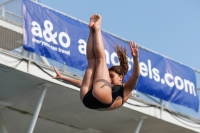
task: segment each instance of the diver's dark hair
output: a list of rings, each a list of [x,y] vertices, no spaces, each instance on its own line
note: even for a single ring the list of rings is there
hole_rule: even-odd
[[[113,66],[109,68],[109,71],[113,71],[120,75],[125,76],[127,74],[128,70],[128,65],[127,52],[125,47],[122,47],[118,45],[117,44],[114,48],[116,53],[117,53],[117,54],[120,64],[119,66]]]

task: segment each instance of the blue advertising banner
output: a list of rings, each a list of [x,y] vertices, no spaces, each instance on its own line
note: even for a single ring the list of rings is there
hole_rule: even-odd
[[[31,1],[27,0],[23,0],[23,37],[24,49],[57,61],[80,70],[85,70],[87,66],[86,53],[86,48],[89,31],[88,25],[80,21],[37,4]],[[199,100],[198,96],[196,92],[196,81],[195,72],[188,67],[159,55],[148,51],[142,48],[139,48],[140,71],[141,73],[138,83],[135,89],[139,91],[162,99],[170,102],[185,106],[194,110],[198,112],[199,106]],[[129,65],[129,69],[128,73],[125,77],[125,81],[129,78],[132,73],[133,59],[130,50],[128,42],[118,38],[106,32],[102,31],[103,40],[105,48],[106,62],[109,68],[114,65],[120,65],[116,54],[113,48],[116,44],[119,44],[127,49]]]

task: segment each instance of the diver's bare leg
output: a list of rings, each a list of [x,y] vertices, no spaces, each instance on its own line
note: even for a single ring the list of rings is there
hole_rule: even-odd
[[[93,95],[99,100],[104,103],[111,103],[112,99],[112,93],[111,95],[112,90],[111,89],[111,85],[110,81],[109,72],[106,63],[104,48],[103,39],[102,41],[101,26],[101,16],[96,14],[95,15],[95,22],[93,26],[94,31],[94,45],[95,63],[95,71],[93,87]]]
[[[91,89],[93,85],[93,81],[94,77],[95,67],[94,68],[95,64],[94,51],[94,29],[92,28],[94,23],[93,20],[94,15],[90,18],[90,22],[88,26],[90,30],[90,33],[88,39],[86,50],[88,65],[86,70],[84,76],[80,92],[80,97],[82,101],[83,99],[83,98],[87,92]]]

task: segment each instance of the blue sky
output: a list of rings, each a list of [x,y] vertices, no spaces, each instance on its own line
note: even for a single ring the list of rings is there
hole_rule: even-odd
[[[95,0],[97,1],[86,0],[82,1],[78,0],[58,0],[60,1],[38,0],[43,4],[74,17],[78,19],[88,23],[89,19],[92,14],[97,13],[102,16],[102,29],[125,39],[126,40],[132,40],[139,44],[139,45],[179,62],[196,69],[200,70],[200,6],[200,0],[153,0],[149,1],[145,0],[128,0],[124,1],[120,0],[116,1],[112,0],[106,1]]]

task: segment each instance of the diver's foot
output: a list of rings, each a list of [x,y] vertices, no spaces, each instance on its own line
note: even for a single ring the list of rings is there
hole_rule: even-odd
[[[94,15],[92,15],[90,19],[90,21],[89,25],[88,25],[90,29],[92,29],[94,24]]]
[[[100,15],[96,14],[93,15],[93,20],[94,24],[93,25],[93,29],[96,31],[101,30],[101,21],[102,19]]]

